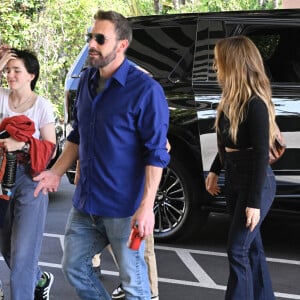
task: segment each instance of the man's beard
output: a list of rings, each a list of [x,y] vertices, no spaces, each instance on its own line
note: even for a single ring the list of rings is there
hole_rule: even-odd
[[[103,68],[110,64],[116,57],[116,51],[117,45],[115,45],[115,46],[111,52],[107,55],[104,58],[100,52],[90,48],[89,53],[97,53],[99,56],[95,58],[96,57],[88,57],[88,63],[90,66],[100,69],[98,68]]]

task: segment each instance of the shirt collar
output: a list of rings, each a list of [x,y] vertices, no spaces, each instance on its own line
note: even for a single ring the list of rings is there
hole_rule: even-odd
[[[123,86],[125,86],[126,81],[129,68],[130,65],[128,60],[126,57],[123,62],[114,74],[113,74],[112,78],[116,80],[120,84]]]

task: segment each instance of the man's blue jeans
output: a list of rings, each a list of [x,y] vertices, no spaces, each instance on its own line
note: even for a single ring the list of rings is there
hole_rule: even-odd
[[[144,258],[144,242],[142,242],[139,251],[133,251],[127,247],[127,243],[130,233],[130,217],[126,218],[109,218],[94,216],[82,213],[73,207],[70,212],[66,228],[64,247],[63,264],[63,272],[70,283],[75,289],[80,299],[87,300],[110,300],[111,297],[93,270],[92,265],[92,259],[95,254],[99,253],[110,243],[119,266],[120,278],[126,294],[126,300],[148,300],[151,298],[147,268]]]
[[[270,277],[264,252],[260,231],[260,227],[270,208],[274,198],[276,186],[275,178],[272,170],[269,165],[267,168],[260,209],[260,221],[252,233],[246,226],[246,219],[245,210],[247,205],[246,202],[249,196],[248,189],[251,177],[247,171],[251,167],[252,161],[250,157],[245,160],[245,157],[240,160],[236,157],[243,154],[235,152],[232,156],[227,154],[226,165],[226,183],[227,201],[232,219],[228,240],[228,250],[227,250],[230,268],[230,272],[227,288],[225,300],[271,300],[275,299]]]

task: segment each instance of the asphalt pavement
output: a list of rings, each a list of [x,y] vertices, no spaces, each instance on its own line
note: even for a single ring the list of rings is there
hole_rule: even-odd
[[[226,237],[229,223],[227,217],[222,215],[212,215],[207,225],[195,235],[195,239],[184,243],[162,244],[156,244],[155,249],[158,267],[160,300],[215,300],[224,299],[228,269],[227,259],[225,251],[226,245]],[[300,241],[299,237],[300,227],[300,221],[287,221],[269,220],[263,229],[267,258],[277,300],[290,299],[300,299],[300,287],[299,283],[300,273]],[[73,289],[66,281],[61,270],[61,259],[63,251],[64,230],[68,214],[71,207],[71,197],[75,187],[70,185],[64,176],[58,193],[51,193],[40,263],[42,269],[53,273],[55,278],[50,295],[51,300],[78,300]],[[119,283],[118,272],[110,254],[106,251],[102,254],[101,265],[102,272],[101,279],[110,293]],[[6,300],[10,300],[9,293],[9,271],[1,256],[0,261],[0,277],[4,286]]]

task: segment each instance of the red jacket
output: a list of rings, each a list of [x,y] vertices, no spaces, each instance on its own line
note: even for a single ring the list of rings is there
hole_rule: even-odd
[[[0,132],[4,130],[8,132],[11,137],[18,141],[22,141],[30,143],[30,148],[29,152],[31,164],[31,175],[35,176],[44,170],[45,170],[50,161],[55,149],[55,144],[49,141],[45,140],[41,140],[37,139],[32,136],[35,131],[35,126],[33,121],[24,115],[17,116],[9,117],[3,119],[0,125]]]

